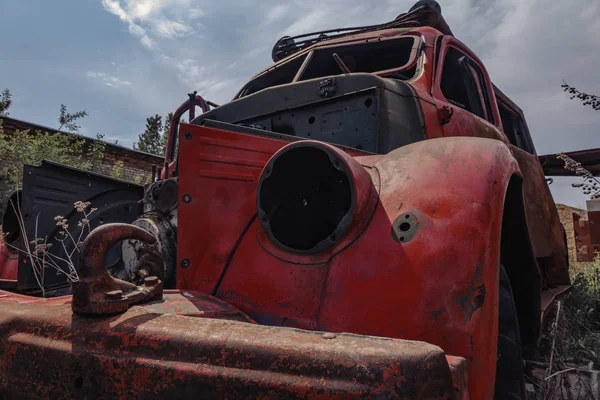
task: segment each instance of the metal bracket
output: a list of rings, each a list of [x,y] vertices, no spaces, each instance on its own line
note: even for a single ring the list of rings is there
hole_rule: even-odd
[[[73,290],[72,307],[73,312],[79,314],[105,315],[122,313],[126,311],[131,305],[152,299],[162,299],[163,293],[163,283],[157,276],[145,276],[143,285],[138,285],[112,277],[106,269],[105,260],[107,252],[117,243],[127,239],[136,239],[150,245],[156,243],[156,238],[150,233],[141,228],[130,224],[115,223],[103,225],[93,230],[84,241],[80,250],[79,281],[72,283]]]

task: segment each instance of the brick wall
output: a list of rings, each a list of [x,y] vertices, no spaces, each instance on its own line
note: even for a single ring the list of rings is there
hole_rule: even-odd
[[[164,159],[158,156],[133,150],[129,148],[109,143],[106,143],[106,148],[103,163],[100,167],[100,173],[111,175],[111,173],[119,161],[123,163],[120,179],[143,184],[150,181],[153,164],[158,167],[164,165]],[[7,135],[11,135],[16,130],[28,130],[35,131],[39,130],[43,132],[53,133],[58,132],[57,130],[29,122],[16,119],[9,117],[2,116],[4,130]],[[83,139],[86,143],[87,148],[97,141],[96,139],[64,132],[59,132],[68,135],[75,136],[79,139]]]

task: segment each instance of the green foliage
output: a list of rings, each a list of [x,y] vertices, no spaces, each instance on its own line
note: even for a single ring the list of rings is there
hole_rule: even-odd
[[[564,319],[567,326],[566,333],[563,339],[564,355],[570,361],[576,363],[585,363],[592,361],[600,366],[600,253],[597,253],[595,260],[589,267],[578,273],[572,278],[572,287],[563,300]]]
[[[146,127],[144,132],[138,136],[138,142],[133,144],[133,149],[161,156],[164,155],[167,145],[169,132],[173,115],[173,113],[168,113],[166,117],[164,123],[161,116],[157,114],[146,119]],[[180,123],[185,123],[185,120],[180,120]],[[177,146],[177,138],[176,140],[176,148]]]
[[[124,161],[117,161],[113,166],[112,170],[110,172],[110,176],[116,179],[121,179],[123,174]]]
[[[162,136],[163,136],[163,128],[162,117],[157,114],[146,119],[146,127],[144,132],[139,135],[138,142],[133,145],[134,150],[142,151],[148,153],[159,155],[164,152],[164,148]]]
[[[165,121],[164,128],[161,139],[162,141],[162,146],[163,150],[160,155],[164,155],[164,150],[166,149],[168,141],[169,132],[171,124],[171,121],[173,117],[173,113],[171,112],[169,113],[168,113],[166,118]]]
[[[79,131],[80,126],[76,125],[76,121],[85,117],[89,114],[84,110],[73,113],[67,113],[67,107],[63,104],[61,104],[59,119],[59,125],[58,130],[60,130],[64,127],[68,132],[75,133]]]
[[[22,181],[23,164],[38,165],[44,160],[58,162],[74,167],[98,172],[104,156],[105,142],[100,142],[95,143],[86,149],[86,141],[81,137],[74,135],[67,135],[60,133],[49,133],[38,131],[32,132],[28,130],[16,131],[9,137],[5,134],[0,117],[0,207],[4,206],[7,199],[11,192],[17,189]]]
[[[8,116],[9,114],[8,110],[10,107],[12,103],[12,94],[11,94],[9,89],[5,88],[2,92],[0,98],[0,115],[3,115]]]

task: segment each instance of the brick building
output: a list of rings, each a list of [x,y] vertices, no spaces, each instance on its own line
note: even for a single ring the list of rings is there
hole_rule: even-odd
[[[153,166],[160,167],[164,163],[164,158],[152,154],[136,151],[126,147],[106,142],[106,148],[102,165],[100,168],[103,173],[109,173],[117,162],[121,161],[123,165],[121,179],[132,181],[143,179],[140,183],[144,183],[149,180]],[[21,130],[40,131],[50,133],[54,133],[59,132],[63,134],[73,136],[79,140],[84,140],[86,149],[99,140],[71,133],[59,131],[55,129],[43,126],[26,121],[16,119],[11,117],[1,116],[5,133],[9,136],[17,130]]]

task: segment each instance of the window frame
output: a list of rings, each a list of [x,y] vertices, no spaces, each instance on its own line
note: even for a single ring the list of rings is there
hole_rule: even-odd
[[[500,117],[503,114],[499,111],[503,108],[508,113],[513,117],[511,122],[514,127],[515,122],[519,125],[518,130],[522,131],[521,135],[522,143],[518,143],[518,141],[515,132],[507,132],[501,117],[502,125],[502,130],[510,144],[532,155],[536,155],[536,153],[528,127],[523,114],[519,109],[515,109],[509,102],[497,97],[497,101]]]
[[[270,72],[298,59],[302,57],[306,57],[297,71],[292,81],[288,83],[295,83],[300,81],[315,52],[323,49],[344,46],[366,44],[373,42],[379,43],[386,41],[413,39],[413,43],[409,57],[409,59],[406,64],[397,68],[379,71],[372,74],[381,76],[417,66],[418,61],[422,55],[423,37],[415,34],[408,33],[387,37],[377,37],[364,39],[333,43],[326,45],[321,45],[302,51],[266,68],[254,76],[234,95],[234,100],[249,96],[245,94],[249,85],[255,80]]]
[[[494,91],[490,80],[486,70],[480,60],[464,45],[452,36],[444,36],[439,46],[440,50],[436,58],[434,88],[433,92],[435,97],[439,98],[450,104],[454,105],[484,121],[499,128],[501,126],[499,112],[498,108],[494,104],[496,100]],[[485,117],[483,118],[471,112],[467,109],[456,105],[445,96],[441,88],[441,84],[443,76],[446,57],[450,49],[458,51],[461,55],[466,57],[471,75],[474,80],[479,83],[478,85],[484,92],[478,91],[481,104]],[[477,73],[473,73],[473,67]]]

